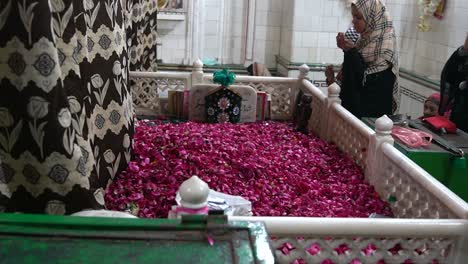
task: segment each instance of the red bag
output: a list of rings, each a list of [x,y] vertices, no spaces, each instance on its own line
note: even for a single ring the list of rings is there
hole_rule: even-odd
[[[453,122],[446,118],[442,116],[435,116],[431,117],[423,118],[423,122],[424,121],[428,124],[435,130],[439,132],[443,129],[448,133],[456,133],[457,128],[455,124]]]

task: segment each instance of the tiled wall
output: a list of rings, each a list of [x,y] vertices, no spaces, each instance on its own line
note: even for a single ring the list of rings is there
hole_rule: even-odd
[[[292,1],[284,1],[282,5],[282,13],[281,30],[280,35],[281,33],[280,52],[279,50],[280,55],[287,60],[291,60],[292,48],[292,43],[293,29],[294,7],[294,0]]]
[[[400,67],[434,80],[439,80],[441,71],[446,61],[456,48],[462,45],[468,31],[468,0],[449,0],[446,9],[444,19],[440,20],[431,17],[432,30],[428,32],[419,32],[417,27],[419,14],[419,9],[415,0],[386,0],[387,7],[394,20],[395,27],[400,48]],[[294,0],[296,1],[284,1],[281,48],[280,56],[294,63],[341,63],[343,54],[337,49],[335,40],[336,32],[346,30],[351,20],[350,9],[345,6],[346,0]],[[405,78],[400,78],[400,82],[402,95],[400,112],[416,117],[422,115],[424,98],[437,91]],[[324,80],[323,73],[315,72],[309,74],[309,78],[316,81]],[[298,75],[298,71],[289,71],[287,75],[292,76]]]
[[[162,20],[158,21],[158,31],[160,38],[161,45],[159,53],[163,63],[179,64],[183,64],[187,65],[192,63],[194,58],[187,57],[192,55],[202,58],[219,60],[223,53],[221,48],[224,43],[231,43],[219,36],[222,30],[231,30],[238,33],[238,29],[234,30],[232,24],[224,24],[224,19],[228,23],[232,22],[229,19],[224,17],[226,9],[224,5],[236,2],[244,2],[242,1],[197,0],[199,1],[189,0],[184,0],[187,4],[184,20]],[[197,34],[201,34],[201,36],[192,36],[190,31],[194,28],[192,27],[197,27]],[[197,45],[192,44],[193,41],[198,41]],[[237,15],[236,10],[233,10],[233,15]],[[229,48],[237,48],[234,45]],[[199,50],[193,50],[195,46]],[[242,25],[238,25],[237,28],[242,27]],[[197,25],[192,24],[197,22]]]
[[[269,67],[276,67],[275,56],[279,54],[281,36],[282,14],[283,3],[290,1],[276,0],[255,0],[255,26],[254,39],[253,60],[264,63]]]
[[[463,45],[468,29],[468,0],[452,0],[448,1],[445,19],[439,20],[433,17],[430,21],[433,27],[430,32],[419,32],[417,28],[419,14],[417,1],[399,0],[387,0],[387,5],[390,12],[394,19],[400,46],[400,62],[402,67],[408,70],[427,76],[432,79],[437,80],[440,78],[440,73],[444,64],[456,48]]]
[[[345,0],[236,0],[199,0],[201,16],[200,23],[202,28],[201,51],[203,57],[216,58],[222,57],[226,63],[243,63],[245,56],[246,34],[254,34],[253,60],[265,63],[270,67],[275,67],[275,55],[279,54],[291,62],[326,63],[339,63],[342,59],[342,52],[336,48],[335,36],[338,31],[345,31],[350,24],[351,16]],[[400,61],[403,68],[425,75],[433,79],[438,79],[443,64],[456,47],[462,44],[468,30],[468,0],[449,0],[444,20],[432,19],[433,29],[429,32],[418,32],[417,27],[419,14],[416,0],[386,0],[389,11],[394,19],[400,46]],[[159,30],[162,42],[161,56],[164,62],[175,63],[187,63],[191,58],[185,58],[187,49],[192,48],[187,46],[188,18],[184,21],[168,22],[161,26]],[[246,8],[251,1],[255,3],[255,20],[248,23],[255,23],[254,32],[246,33]],[[218,36],[224,30],[224,40]]]
[[[449,56],[460,46],[464,43],[465,38],[468,31],[468,0],[449,0],[445,12],[446,16],[441,20],[434,18],[429,19],[433,28],[428,32],[421,32],[417,30],[419,11],[416,1],[396,0],[387,0],[387,6],[394,20],[400,47],[400,63],[401,67],[417,74],[422,75],[434,80],[439,80],[442,69]],[[436,91],[427,87],[404,78],[400,78],[401,100],[400,113],[406,113],[414,117],[422,116],[424,99]]]
[[[270,67],[276,67],[275,56],[279,54],[281,34],[282,14],[283,1],[279,0],[203,0],[193,1],[186,0],[192,5],[198,5],[193,9],[188,9],[185,20],[179,21],[160,21],[159,33],[162,45],[160,52],[163,63],[169,63],[190,64],[194,58],[186,58],[190,54],[205,59],[213,59],[225,64],[248,64],[254,61],[265,63]],[[198,23],[199,31],[202,37],[193,36],[191,41],[199,41],[198,45],[190,45],[190,33],[191,28],[190,19],[194,23]],[[253,3],[249,11],[254,13],[251,20],[247,21],[249,3]],[[253,44],[249,47],[246,40],[248,33],[253,39]],[[248,31],[246,23],[254,23],[252,30]],[[199,51],[187,52],[195,46],[199,46]],[[192,20],[194,15],[200,16],[198,21]],[[251,56],[246,56],[247,48],[251,50]]]
[[[420,84],[404,78],[400,78],[400,83],[399,81],[400,87],[401,97],[400,108],[400,112],[408,115],[413,118],[417,118],[423,115],[423,107],[425,99],[431,95],[431,94],[436,92],[436,91]]]
[[[445,62],[455,49],[464,43],[465,36],[468,31],[468,0],[448,0],[445,19],[439,20],[434,18],[430,19],[433,29],[429,32],[419,32],[417,28],[419,11],[416,0],[386,0],[387,7],[394,21],[400,49],[400,63],[403,68],[436,80],[440,79],[440,73]],[[351,22],[350,10],[346,5],[346,0],[295,0],[293,1],[284,1],[282,33],[281,56],[293,62],[300,63],[304,62],[313,63],[339,63],[342,59],[342,52],[336,48],[336,33],[347,29]]]
[[[247,1],[226,1],[225,17],[224,26],[224,37],[222,46],[220,47],[222,50],[222,62],[225,64],[243,64],[243,52],[245,41],[245,34],[244,30],[245,26],[246,9],[245,9]]]
[[[220,30],[224,29],[220,19],[223,17],[224,1],[214,0],[205,0],[204,3],[202,12],[204,13],[204,17],[202,27],[204,27],[204,38],[202,38],[203,58],[220,59],[220,48],[222,44],[222,39],[219,38],[220,34]]]
[[[160,48],[157,53],[159,58],[165,63],[184,64],[186,63],[186,54],[187,40],[186,35],[187,25],[186,20],[176,21],[178,20],[171,21],[166,20],[162,21],[158,21],[158,32],[161,44]]]
[[[336,48],[336,34],[340,31],[344,31],[349,27],[351,19],[350,14],[350,9],[346,7],[346,1],[340,0],[295,0],[293,1],[283,1],[283,18],[281,46],[281,56],[293,62],[324,63],[339,63],[342,59],[342,52]]]

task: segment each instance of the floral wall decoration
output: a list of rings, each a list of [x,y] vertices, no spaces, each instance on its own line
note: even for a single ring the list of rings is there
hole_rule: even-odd
[[[430,18],[434,16],[435,17],[439,19],[441,19],[444,17],[444,13],[446,4],[446,0],[418,0],[419,14],[420,12],[419,20],[418,29],[423,32],[427,32],[431,30]]]
[[[185,5],[184,0],[158,0],[158,7],[160,11],[184,11],[185,9]]]

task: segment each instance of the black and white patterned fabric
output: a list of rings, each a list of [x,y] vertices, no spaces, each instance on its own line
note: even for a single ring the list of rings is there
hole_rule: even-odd
[[[133,71],[157,71],[157,66],[156,62],[157,58],[157,50],[156,46],[158,37],[157,30],[157,11],[158,9],[156,0],[132,0],[134,1],[127,0],[127,10],[131,10],[126,14],[129,16],[128,21],[132,22],[127,24],[127,43],[129,48],[130,70]]]
[[[356,32],[356,31],[352,25],[351,27],[349,27],[345,33],[345,38],[352,42],[354,44],[359,40],[360,36],[360,34]]]
[[[132,153],[133,122],[133,105],[128,82],[129,65],[134,69],[151,68],[151,57],[156,58],[153,38],[150,27],[156,27],[156,1],[108,0],[2,0],[0,4],[0,205],[0,211],[13,211],[58,214],[72,213],[87,208],[100,208],[104,206],[104,195],[106,187],[130,161]],[[131,51],[148,55],[128,60],[129,45]]]

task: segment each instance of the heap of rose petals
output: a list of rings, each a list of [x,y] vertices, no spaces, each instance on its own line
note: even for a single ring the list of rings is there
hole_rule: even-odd
[[[381,200],[372,186],[365,182],[362,171],[354,162],[335,147],[312,135],[305,135],[294,131],[290,124],[281,122],[270,122],[243,124],[206,124],[190,122],[176,124],[157,121],[140,121],[135,133],[134,153],[135,157],[126,170],[119,175],[109,187],[106,196],[106,204],[109,209],[122,211],[137,207],[139,217],[167,217],[168,212],[175,203],[175,196],[181,183],[193,175],[197,175],[209,185],[211,189],[228,194],[241,196],[251,201],[254,215],[263,216],[355,217],[367,217],[372,213],[391,216],[391,211],[387,203]]]

